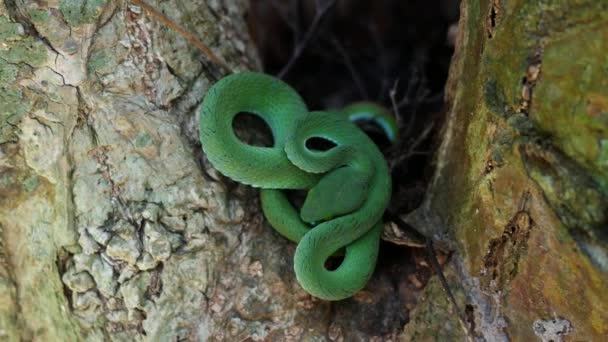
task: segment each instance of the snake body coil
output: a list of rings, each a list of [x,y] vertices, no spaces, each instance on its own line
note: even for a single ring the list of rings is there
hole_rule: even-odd
[[[270,224],[282,235],[298,243],[294,259],[295,274],[302,287],[311,294],[324,300],[340,300],[351,296],[366,285],[375,267],[382,227],[381,218],[390,199],[391,183],[388,167],[381,153],[373,142],[351,121],[361,119],[373,119],[383,126],[391,139],[396,131],[394,123],[382,109],[363,105],[353,105],[340,112],[310,112],[298,94],[284,82],[264,74],[247,72],[227,76],[212,87],[204,99],[200,119],[200,137],[203,149],[213,166],[224,175],[238,182],[261,188],[262,209]],[[234,134],[232,122],[239,112],[248,112],[256,115],[265,121],[272,131],[274,142],[273,147],[261,147],[245,144]],[[307,190],[306,200],[299,211],[291,205],[281,189],[298,189]],[[334,271],[325,267],[326,260],[345,246],[344,260]],[[328,143],[330,148],[316,148],[313,143],[316,139]]]

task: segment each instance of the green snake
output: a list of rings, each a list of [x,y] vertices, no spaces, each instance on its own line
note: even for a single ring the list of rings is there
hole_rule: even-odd
[[[396,139],[396,125],[391,116],[379,106],[367,103],[355,104],[334,112],[309,111],[297,92],[281,80],[261,73],[245,72],[227,76],[215,84],[204,97],[200,117],[200,138],[203,149],[209,161],[222,174],[238,182],[262,189],[261,194],[262,209],[269,223],[283,236],[297,243],[294,259],[294,270],[298,281],[304,290],[316,297],[326,300],[340,300],[350,297],[365,286],[375,269],[382,226],[381,219],[391,197],[391,180],[387,164],[382,154],[370,138],[352,122],[359,120],[373,120],[383,128],[389,139]],[[243,112],[252,113],[266,122],[272,133],[274,142],[272,147],[253,146],[243,142],[235,135],[232,124],[235,116]],[[306,200],[298,211],[288,200],[283,189],[307,190]],[[326,269],[326,260],[344,248],[343,261],[335,270]],[[318,148],[311,145],[315,138],[330,144],[329,148]]]

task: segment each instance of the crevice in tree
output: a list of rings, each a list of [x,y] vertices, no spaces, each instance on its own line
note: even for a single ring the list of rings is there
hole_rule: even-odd
[[[527,243],[530,235],[530,231],[534,228],[534,223],[527,209],[531,196],[528,191],[521,196],[519,211],[515,214],[505,228],[501,236],[490,240],[488,244],[487,252],[484,257],[483,268],[480,275],[482,286],[488,290],[495,291],[505,288],[506,284],[517,274],[519,261],[524,254],[528,247]]]
[[[68,268],[68,263],[73,259],[73,254],[64,248],[60,248],[58,252],[56,259],[56,264],[58,272],[57,276],[61,279],[66,272]],[[73,303],[73,291],[61,280],[61,285],[64,293],[64,297],[68,303],[68,308],[73,309],[74,308]]]
[[[532,105],[533,95],[533,91],[535,87],[541,71],[543,51],[541,43],[539,42],[534,52],[529,60],[525,75],[522,79],[522,86],[520,102],[517,112],[522,113],[527,116],[529,113]]]
[[[491,5],[491,6],[487,19],[487,26],[488,24],[487,31],[488,39],[492,39],[494,36],[494,32],[498,22],[501,9],[501,5],[500,0],[494,0]]]
[[[364,122],[359,124],[385,151],[393,175],[393,195],[387,219],[397,218],[420,206],[433,170],[433,155],[439,144],[438,138],[443,124],[443,91],[453,49],[447,42],[448,28],[458,20],[458,1],[395,1],[374,2],[355,0],[346,4],[312,0],[270,1],[251,0],[251,9],[247,17],[251,34],[258,48],[266,73],[280,76],[297,90],[311,110],[336,109],[357,101],[369,100],[381,104],[395,114],[399,129],[400,139],[398,144],[389,147],[378,128]],[[424,247],[424,238],[415,232],[409,240],[400,235],[397,240],[407,242],[399,245],[383,240],[376,270],[368,286],[375,291],[387,291],[381,302],[370,307],[360,303],[356,298],[332,304],[332,322],[339,322],[341,316],[351,311],[350,321],[358,313],[364,312],[371,326],[387,333],[401,328],[409,319],[409,313],[402,305],[410,300],[414,307],[416,295],[421,293],[428,280],[434,272],[426,259],[425,249],[408,246]],[[383,318],[396,324],[383,330],[382,321],[372,318],[375,309],[382,310]],[[437,252],[442,265],[447,259],[447,255]],[[499,11],[494,9],[493,25],[497,23]],[[401,307],[389,309],[389,303],[400,303]],[[400,231],[411,229],[401,221]]]
[[[475,332],[476,330],[475,315],[475,306],[468,303],[465,307],[465,314],[466,322],[469,324],[468,328],[471,332]]]

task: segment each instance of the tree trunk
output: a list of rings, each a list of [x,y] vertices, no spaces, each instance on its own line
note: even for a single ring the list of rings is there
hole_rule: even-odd
[[[450,265],[445,271],[466,315],[467,322],[477,337],[488,340],[599,341],[608,337],[608,225],[608,59],[608,3],[600,1],[466,1],[462,4],[457,47],[452,62],[447,88],[448,112],[441,146],[436,157],[436,172],[424,203],[408,220],[455,252]],[[426,288],[429,299],[418,306],[406,328],[407,336],[450,337],[452,325],[444,323],[455,315],[446,310],[435,311],[438,287],[431,284]]]
[[[478,339],[600,340],[608,334],[608,259],[606,255],[608,214],[608,90],[605,53],[608,49],[608,7],[600,1],[558,2],[507,1],[465,1],[462,6],[458,44],[447,89],[448,110],[434,177],[422,207],[404,218],[453,256],[444,271],[465,318],[462,323],[436,278],[431,279],[411,313],[399,293],[410,291],[379,271],[367,288],[348,301],[330,304],[310,297],[298,285],[291,269],[295,246],[273,232],[260,214],[256,191],[221,177],[203,157],[198,140],[197,114],[202,96],[224,73],[183,37],[136,6],[121,1],[85,0],[34,1],[4,0],[0,10],[0,337],[9,341],[145,340],[246,341],[464,339],[463,323]],[[260,68],[243,19],[247,0],[152,0],[147,2],[192,33],[237,70]]]

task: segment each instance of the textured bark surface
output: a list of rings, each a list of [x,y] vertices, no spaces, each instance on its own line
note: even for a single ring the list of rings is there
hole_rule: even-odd
[[[441,147],[437,156],[437,171],[424,204],[409,220],[456,252],[447,273],[456,293],[460,295],[469,323],[478,337],[490,340],[604,340],[608,334],[608,275],[607,271],[608,187],[607,141],[608,135],[608,59],[608,4],[600,1],[497,1],[465,1],[462,6],[459,37],[447,88],[448,116]],[[432,300],[421,303],[406,329],[412,336],[446,336],[455,324],[444,324],[445,312],[431,317],[427,314],[437,302]],[[428,294],[436,290],[429,285]]]
[[[144,340],[277,340],[455,340],[465,335],[438,279],[433,278],[425,287],[402,258],[381,266],[367,288],[350,300],[330,304],[310,298],[296,283],[291,265],[295,246],[274,233],[262,219],[255,190],[228,181],[212,169],[201,154],[197,136],[197,111],[202,95],[223,73],[186,40],[142,11],[121,1],[85,0],[26,1],[5,0],[0,8],[0,339],[9,341]],[[489,340],[600,340],[608,334],[608,311],[606,239],[608,179],[607,9],[601,1],[470,1],[463,3],[458,45],[448,86],[449,109],[435,176],[422,207],[406,219],[454,254],[445,271],[447,280],[477,337]],[[246,0],[149,0],[150,4],[197,36],[236,70],[260,68],[243,19],[247,6]],[[422,252],[411,251],[397,255],[420,260]]]
[[[299,287],[292,272],[295,246],[274,233],[261,217],[256,191],[221,178],[205,161],[198,142],[197,113],[202,95],[224,74],[188,42],[137,7],[116,1],[60,1],[5,1],[0,8],[0,73],[1,81],[0,146],[0,337],[9,341],[144,340],[158,341],[185,340],[348,340],[397,335],[408,318],[400,294],[412,300],[407,284],[395,292],[392,277],[379,277],[353,299],[335,304],[314,300]],[[206,1],[175,0],[147,2],[200,39],[237,70],[260,68],[244,22],[247,0]]]
[[[238,248],[242,241],[259,239],[263,245],[274,238],[243,208],[244,199],[254,198],[254,193],[225,187],[214,173],[207,175],[196,160],[201,154],[191,148],[197,143],[196,110],[202,94],[221,74],[193,47],[173,31],[148,18],[141,9],[118,1],[6,1],[0,8],[0,66],[2,81],[0,128],[0,226],[2,230],[0,335],[8,340],[69,341],[87,339],[135,340],[145,336],[156,341],[190,337],[202,340],[214,334],[229,333],[253,335],[256,330],[264,331],[264,325],[257,322],[273,312],[246,312],[250,317],[229,316],[225,302],[230,294],[236,306],[270,297],[271,291],[285,291],[294,284],[278,281],[277,289],[266,288],[250,291],[242,284],[258,277],[278,277],[271,270],[262,270],[249,248]],[[242,15],[247,1],[163,1],[152,4],[201,38],[238,69],[257,65],[252,48],[247,42]],[[279,317],[274,325],[288,325],[290,317]],[[278,260],[275,269],[288,263]]]

